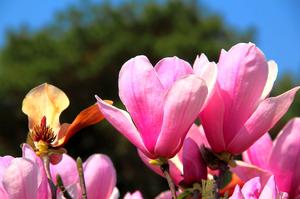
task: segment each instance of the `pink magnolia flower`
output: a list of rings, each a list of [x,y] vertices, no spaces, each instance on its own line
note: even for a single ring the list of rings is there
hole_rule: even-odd
[[[127,192],[123,199],[143,199],[142,194],[141,195],[140,191],[136,191],[133,193],[132,194],[128,192],[128,194]]]
[[[48,199],[47,180],[46,175],[41,171],[38,163],[28,158],[16,158],[9,156],[0,157],[0,199],[20,199],[18,198],[26,199]]]
[[[119,95],[129,113],[113,106],[103,101],[97,97],[100,110],[108,121],[141,151],[148,157],[152,159],[160,158],[172,158],[180,149],[187,133],[200,111],[205,101],[208,91],[206,84],[210,85],[209,80],[205,81],[198,76],[193,74],[193,70],[188,63],[176,57],[161,59],[154,68],[145,56],[138,56],[129,60],[123,65],[119,75]]]
[[[116,187],[116,172],[112,163],[110,159],[106,155],[98,154],[94,154],[87,159],[83,164],[84,175],[87,192],[87,197],[90,199],[115,199],[119,197],[119,193]],[[72,196],[76,198],[80,198],[81,194],[81,190],[79,184],[79,179],[75,160],[69,156],[64,153],[61,162],[56,165],[51,165],[50,168],[53,179],[59,174],[62,178],[63,182],[65,186]]]
[[[170,174],[173,181],[176,185],[192,186],[194,183],[201,182],[202,179],[207,179],[207,168],[202,158],[200,151],[200,146],[207,143],[204,133],[201,133],[198,126],[193,125],[190,129],[184,142],[183,146],[176,156],[175,156],[167,161],[170,167]],[[140,151],[138,151],[141,158],[146,165],[155,172],[160,175],[163,176],[161,169],[157,166],[149,163],[150,159],[146,156]]]
[[[87,159],[83,164],[84,175],[88,198],[95,199],[93,198],[102,199],[114,199],[118,198],[119,194],[118,189],[114,186],[116,186],[116,172],[114,168],[113,164],[110,159],[106,155],[100,154],[94,154]],[[67,190],[73,198],[81,198],[81,190],[79,184],[79,179],[75,160],[66,154],[63,154],[60,162],[56,165],[50,164],[50,171],[54,182],[56,185],[56,177],[59,173]],[[43,174],[44,170],[43,165],[40,158],[36,154],[29,145],[25,144],[23,146],[23,157],[29,159],[37,165],[39,172]],[[43,183],[42,185],[43,190],[38,192],[44,193],[48,191],[47,185],[48,181],[44,173],[45,178],[40,180],[44,183],[44,179],[46,180],[46,188]],[[58,190],[58,197],[63,199],[62,193]],[[37,198],[43,198],[42,196]]]
[[[288,199],[288,194],[279,192],[275,182],[274,176],[271,176],[268,180],[266,184],[263,186],[262,185],[259,177],[256,177],[251,179],[245,183],[242,189],[240,189],[239,185],[236,186],[233,195],[228,199]]]
[[[273,61],[267,62],[262,52],[252,43],[241,43],[232,47],[228,52],[222,50],[218,64],[218,73],[217,82],[212,95],[210,99],[200,115],[201,122],[210,145],[215,152],[228,152],[234,154],[239,154],[248,148],[277,122],[284,114],[288,109],[292,102],[295,94],[299,88],[299,86],[277,97],[266,98],[271,90],[277,75],[277,64]]]
[[[233,172],[237,173],[242,180],[246,180],[252,177],[256,176],[260,176],[263,184],[265,183],[267,178],[271,175],[274,175],[279,189],[280,191],[288,193],[290,198],[300,198],[300,174],[299,170],[300,164],[300,133],[299,135],[300,127],[300,118],[295,118],[288,122],[277,137],[273,143],[268,133],[261,138],[245,152],[243,154],[243,160],[250,164],[243,163],[239,163],[239,166],[233,169]]]

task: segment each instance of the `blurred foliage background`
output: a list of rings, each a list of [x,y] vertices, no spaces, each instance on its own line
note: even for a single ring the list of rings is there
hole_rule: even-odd
[[[19,145],[26,140],[27,128],[27,117],[21,111],[22,101],[27,92],[32,88],[44,82],[50,83],[62,89],[68,96],[71,102],[70,107],[61,115],[61,122],[71,122],[82,109],[95,102],[94,94],[98,95],[105,99],[112,99],[117,107],[122,107],[118,97],[117,83],[119,70],[124,62],[138,54],[145,54],[154,65],[162,57],[175,55],[188,61],[192,64],[197,54],[204,53],[213,61],[217,61],[221,48],[227,49],[238,42],[255,42],[255,31],[251,28],[243,33],[224,23],[221,17],[206,12],[199,2],[190,0],[182,1],[172,1],[150,1],[146,2],[134,1],[120,3],[112,6],[108,1],[100,4],[89,1],[82,1],[77,5],[71,6],[66,10],[55,15],[53,21],[48,26],[37,31],[31,31],[29,27],[24,26],[17,30],[8,32],[6,45],[0,51],[0,130],[0,155],[10,154],[15,155],[21,155]],[[85,159],[93,153],[103,153],[108,155],[112,158],[118,174],[118,187],[122,195],[128,191],[141,190],[145,198],[151,198],[167,188],[166,184],[163,179],[146,168],[137,156],[136,149],[105,121],[95,126],[87,128],[76,134],[65,147],[73,157],[80,156]],[[281,76],[274,87],[272,95],[277,95],[289,89],[297,83],[287,74]],[[299,95],[291,109],[272,131],[273,135],[277,134],[287,120],[299,113],[300,105]]]

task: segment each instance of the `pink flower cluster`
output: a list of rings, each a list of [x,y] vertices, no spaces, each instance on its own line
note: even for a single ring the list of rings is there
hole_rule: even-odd
[[[272,88],[277,75],[277,64],[273,61],[267,61],[261,50],[251,43],[241,43],[234,46],[228,51],[222,50],[218,63],[210,62],[204,54],[198,56],[192,66],[187,62],[177,57],[168,57],[161,60],[153,67],[149,60],[144,56],[138,56],[129,60],[123,65],[119,74],[119,95],[127,111],[118,108],[96,96],[100,112],[93,112],[94,115],[101,114],[123,135],[138,149],[138,154],[146,165],[154,171],[172,181],[177,189],[162,193],[156,199],[171,198],[178,194],[186,194],[196,199],[203,182],[215,181],[217,189],[213,190],[219,192],[219,181],[224,172],[228,169],[240,178],[240,183],[233,183],[234,190],[230,198],[234,199],[247,198],[300,198],[300,119],[296,118],[290,121],[273,142],[267,133],[287,111],[290,106],[299,87],[294,88],[276,97],[268,97]],[[29,145],[23,144],[23,156],[18,158],[8,156],[0,157],[0,198],[22,198],[26,199],[47,198],[51,196],[50,187],[42,160],[35,151],[39,149],[39,154],[45,155],[53,148],[60,150],[56,145],[47,145],[47,140],[40,142],[36,140],[34,152]],[[88,199],[98,198],[105,199],[120,197],[116,186],[116,172],[111,161],[107,156],[100,154],[94,154],[83,163],[83,171]],[[80,198],[82,194],[76,163],[70,156],[63,154],[59,163],[54,165],[50,164],[50,171],[55,185],[57,174],[61,176],[67,191],[73,198]],[[124,199],[142,199],[142,194],[138,191],[124,195]],[[234,161],[233,156],[242,154],[244,161]],[[65,198],[62,191],[56,190],[58,198]],[[101,119],[90,120],[89,125]],[[200,121],[200,125],[195,124],[196,119]],[[85,112],[80,119],[85,120]],[[30,111],[32,106],[25,107]],[[30,105],[32,101],[28,98]]]

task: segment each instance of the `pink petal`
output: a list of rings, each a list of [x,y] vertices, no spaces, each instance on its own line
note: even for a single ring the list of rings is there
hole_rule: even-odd
[[[132,121],[129,114],[128,113],[109,104],[102,100],[97,96],[96,96],[100,110],[108,121],[121,133],[133,144],[139,149],[143,151],[143,153],[147,154],[148,157],[155,159],[156,157],[153,156],[146,148],[138,131]]]
[[[193,124],[189,130],[187,135],[186,138],[190,138],[197,143],[197,144],[199,148],[203,145],[210,148],[210,146],[205,135],[204,130],[202,126],[198,126],[194,124]]]
[[[163,97],[165,93],[165,90],[162,85],[156,72],[149,61],[145,56],[138,56],[131,59],[124,64],[119,74],[119,95],[126,108],[130,114],[133,121],[141,135],[142,138],[145,145],[150,152],[153,152],[156,141],[161,128],[162,121],[163,117]]]
[[[155,153],[161,157],[171,158],[179,151],[181,147],[185,137],[189,129],[195,120],[198,115],[205,100],[207,95],[207,88],[204,81],[194,75],[190,75],[186,77],[175,82],[166,95],[165,99],[164,108],[164,115],[162,127],[155,148]]]
[[[274,173],[276,180],[278,186],[280,190],[285,192],[292,193],[294,190],[299,189],[300,177],[299,171],[300,163],[300,156],[299,158],[300,150],[300,118],[296,118],[289,121],[277,137],[274,146],[273,150],[270,157],[269,165],[269,169]],[[292,197],[291,193],[290,195]]]
[[[240,189],[239,185],[236,185],[234,191],[232,195],[229,199],[245,199]]]
[[[207,179],[207,168],[202,158],[200,151],[200,149],[196,143],[190,138],[186,138],[183,145],[183,165],[184,183],[187,185],[193,185],[193,183],[197,182],[201,182],[202,179]]]
[[[225,145],[223,131],[223,122],[225,106],[219,90],[219,85],[217,84],[212,96],[208,103],[205,107],[200,114],[200,119],[207,139],[212,149],[216,152],[221,152],[225,151]]]
[[[265,86],[261,96],[261,100],[265,99],[269,94],[272,89],[277,76],[278,70],[277,65],[275,61],[271,60],[272,61],[268,61],[268,67],[269,71],[268,74],[268,78]]]
[[[159,195],[154,198],[156,199],[171,199],[172,197],[172,195],[170,191],[165,191],[159,194]]]
[[[133,193],[132,194],[128,192],[128,194],[127,192],[123,199],[143,199],[142,194],[141,195],[140,191],[136,191]]]
[[[9,196],[10,199],[33,199],[37,198],[38,185],[38,181],[37,177],[39,172],[37,165],[36,165],[31,161],[27,159],[23,158],[16,158],[11,161],[11,162],[10,166],[6,169],[4,174],[3,177],[3,186],[7,192]]]
[[[260,178],[258,177],[254,177],[256,178],[253,178],[246,182],[241,190],[243,194],[244,197],[248,199],[253,198],[258,198],[262,187],[260,182]]]
[[[201,54],[200,58],[198,55],[195,61],[193,66],[194,72],[198,77],[200,77],[205,80],[206,84],[208,88],[208,96],[206,100],[207,101],[209,100],[212,94],[212,92],[215,87],[215,86],[217,79],[217,70],[218,72],[217,65],[213,62],[209,62],[205,55],[203,54]]]
[[[0,183],[1,183],[3,176],[5,173],[6,168],[11,164],[11,161],[15,158],[11,156],[3,156],[5,157],[0,157]]]
[[[274,176],[271,176],[267,183],[264,187],[260,195],[259,199],[267,199],[265,198],[273,199],[277,199],[279,195],[278,190],[276,185]]]
[[[247,121],[244,126],[234,138],[227,147],[229,151],[233,153],[238,154],[244,151],[248,148],[258,139],[271,128],[275,125],[278,120],[284,115],[290,106],[293,101],[294,97],[296,93],[300,87],[296,87],[292,89],[280,95],[280,96],[268,98],[260,103],[258,107],[255,111]]]
[[[39,169],[38,182],[38,194],[37,198],[41,199],[44,198],[48,198],[48,179],[45,172],[44,168],[43,163],[40,157],[38,157],[31,147],[27,144],[22,144],[22,157],[26,158],[30,160],[35,164],[37,165]]]
[[[155,71],[156,71],[160,81],[163,85],[165,89],[166,90],[170,88],[176,80],[180,79],[188,75],[193,73],[192,67],[191,67],[189,63],[177,57],[168,57],[159,61],[155,66]]]
[[[68,186],[73,184],[77,182],[78,180],[78,176],[76,163],[74,159],[68,155],[67,154],[63,154],[62,159],[59,163],[55,165],[51,164],[50,166],[50,170],[55,183],[56,183],[56,179],[57,175],[60,175],[62,179],[65,186]]]
[[[109,198],[110,199],[117,199],[121,196],[120,195],[119,191],[117,187],[114,187],[114,188]]]
[[[266,133],[251,146],[248,150],[243,153],[243,159],[244,161],[262,168],[265,169],[267,169],[268,165],[269,157],[271,153],[273,145],[273,143],[269,134],[267,133]]]
[[[262,169],[253,165],[249,164],[245,162],[240,161],[236,161],[237,165],[236,167],[231,168],[231,171],[238,175],[238,176],[241,180],[245,182],[255,177],[260,177],[261,183],[263,186],[265,185],[272,174],[272,173],[267,170]]]
[[[222,97],[225,103],[224,132],[226,142],[230,142],[231,140],[251,115],[256,108],[266,83],[268,75],[268,65],[262,52],[252,43],[241,43],[232,47],[228,52],[222,51],[218,65],[218,80],[220,87]]]
[[[113,164],[110,159],[106,155],[98,154],[94,154],[87,159],[83,166],[84,171],[84,175],[87,191],[87,195],[89,199],[109,199],[110,195],[111,195],[116,184],[116,172],[114,168]]]
[[[9,199],[9,197],[2,184],[1,182],[0,185],[0,198],[3,199]]]

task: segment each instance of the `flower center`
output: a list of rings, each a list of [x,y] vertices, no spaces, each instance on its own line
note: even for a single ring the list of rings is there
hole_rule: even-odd
[[[41,120],[40,125],[36,125],[30,133],[30,135],[33,141],[35,142],[44,143],[45,145],[49,145],[54,141],[56,137],[53,130],[48,126],[47,125],[46,117],[44,116]]]

